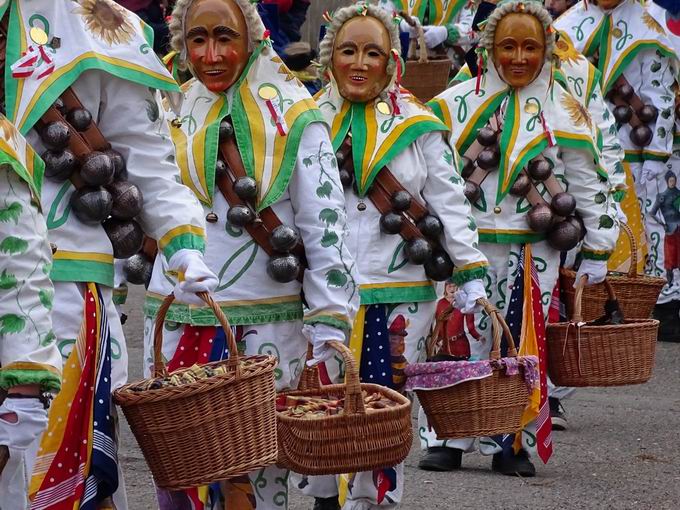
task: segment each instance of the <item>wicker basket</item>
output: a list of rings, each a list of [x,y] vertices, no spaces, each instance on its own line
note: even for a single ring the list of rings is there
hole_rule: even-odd
[[[411,416],[411,405],[409,400],[399,393],[383,386],[372,384],[360,384],[358,368],[350,350],[342,343],[332,342],[333,347],[341,353],[346,365],[346,384],[320,386],[317,369],[304,368],[306,373],[300,383],[301,389],[284,393],[293,396],[314,396],[327,395],[346,399],[343,414],[310,419],[300,419],[277,413],[279,456],[277,464],[304,475],[326,475],[369,471],[394,466],[403,461],[409,453],[412,443]],[[372,393],[379,393],[400,405],[393,407],[365,412],[362,390]]]
[[[548,324],[546,332],[548,353],[548,373],[553,383],[559,386],[575,387],[632,385],[644,383],[650,379],[653,370],[657,333],[659,322],[652,319],[631,319],[620,325],[587,326],[580,315],[586,276],[577,285],[572,321],[564,323]],[[610,299],[617,299],[613,286],[605,280],[604,285]]]
[[[428,418],[429,424],[435,431],[439,439],[451,439],[467,437],[481,437],[520,431],[522,414],[529,401],[529,394],[521,372],[508,377],[501,368],[494,368],[492,377],[462,382],[454,386],[433,390],[415,390],[420,402]],[[485,300],[480,300],[492,320],[493,336],[493,345],[489,356],[490,360],[500,360],[500,348],[501,338],[504,331],[509,343],[508,356],[517,357],[517,351],[511,334],[505,321],[498,310]],[[432,335],[430,341],[437,342],[436,337]],[[428,346],[428,352],[432,352],[432,348]]]
[[[409,49],[409,56],[406,62],[404,75],[401,82],[402,86],[407,89],[423,103],[427,102],[447,88],[452,64],[450,59],[446,56],[437,57],[432,59],[428,58],[423,29],[421,25],[413,18],[406,17],[407,21],[415,27],[418,34],[417,39],[412,39]],[[421,55],[416,59],[417,47]]]
[[[272,356],[239,356],[229,323],[219,307],[206,292],[198,295],[212,308],[227,336],[230,359],[204,365],[212,367],[226,365],[227,373],[199,380],[190,384],[138,391],[131,390],[140,383],[127,384],[115,392],[114,400],[122,409],[139,444],[157,485],[163,489],[180,490],[238,476],[275,463],[277,457],[274,370],[277,360]],[[156,318],[154,338],[154,377],[162,377],[168,374],[161,355],[163,323],[174,296],[170,295],[163,301]]]
[[[620,224],[631,245],[631,266],[627,275],[614,273],[609,273],[608,280],[614,289],[625,318],[634,319],[649,319],[656,304],[659,295],[666,282],[664,278],[654,277],[637,274],[637,245],[632,231],[626,224]],[[584,292],[584,301],[581,313],[584,321],[592,321],[601,316],[604,304],[608,297],[606,289],[602,286],[588,286]],[[574,302],[575,292],[574,285],[576,274],[573,270],[562,268],[560,272],[560,278],[562,297],[566,305],[568,317],[574,316]]]

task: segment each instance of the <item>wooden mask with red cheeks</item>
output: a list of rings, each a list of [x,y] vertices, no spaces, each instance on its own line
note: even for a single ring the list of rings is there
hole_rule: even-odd
[[[386,88],[390,80],[387,71],[391,45],[388,31],[381,21],[370,16],[357,16],[347,21],[340,29],[335,37],[331,65],[333,75],[338,85],[340,94],[350,102],[359,103],[365,103],[373,100]]]
[[[498,22],[494,36],[493,61],[500,76],[507,84],[514,88],[520,88],[526,86],[535,80],[545,63],[546,42],[544,29],[540,21],[531,14],[521,13],[509,13]]]
[[[238,5],[232,0],[195,0],[187,12],[184,28],[188,57],[196,77],[211,91],[217,93],[225,91],[239,79],[250,57],[248,27],[244,16]]]

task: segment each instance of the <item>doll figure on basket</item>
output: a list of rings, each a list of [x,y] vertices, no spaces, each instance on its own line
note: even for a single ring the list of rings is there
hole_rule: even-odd
[[[437,302],[436,315],[437,320],[441,320],[443,324],[439,331],[439,338],[436,339],[441,352],[450,359],[457,360],[466,360],[470,359],[471,353],[469,335],[477,341],[483,341],[483,338],[475,328],[474,318],[474,314],[463,314],[454,304],[454,296],[457,289],[456,285],[451,282],[446,282],[444,296]]]
[[[535,469],[529,458],[528,445],[536,442],[538,455],[546,463],[552,451],[545,360],[545,320],[558,274],[561,251],[572,249],[582,240],[580,252],[584,259],[577,277],[587,276],[589,284],[601,282],[606,275],[608,258],[619,234],[607,174],[600,166],[595,125],[588,110],[558,81],[552,79],[553,70],[550,61],[555,48],[555,33],[550,16],[539,1],[501,0],[488,19],[480,38],[478,76],[449,89],[436,98],[437,110],[452,129],[451,143],[462,153],[462,175],[466,182],[466,191],[480,235],[480,248],[490,263],[486,289],[490,302],[503,312],[523,355],[540,356],[541,388],[534,392],[523,420],[524,434],[479,441],[482,454],[493,454],[492,468],[500,474],[534,476]],[[473,451],[475,438],[444,441],[429,430],[421,413],[421,446],[428,451],[420,464],[423,469],[446,470],[460,468],[462,452]],[[487,359],[491,342],[474,342],[471,346],[471,360]],[[477,330],[487,337],[490,333],[488,316],[481,314],[477,316]]]
[[[183,96],[172,117],[171,135],[176,148],[181,181],[191,190],[204,211],[207,237],[206,262],[219,278],[214,298],[237,331],[237,340],[246,354],[268,354],[277,356],[276,389],[295,388],[305,362],[308,341],[312,343],[315,363],[334,356],[327,342],[335,340],[345,342],[357,305],[359,291],[354,262],[346,244],[346,216],[337,165],[324,118],[305,88],[293,77],[273,49],[255,4],[249,0],[178,0],[175,5],[170,26],[172,48],[178,52],[181,65],[189,69],[195,78],[183,85]],[[224,357],[224,335],[212,311],[204,304],[177,300],[169,309],[163,332],[163,353],[171,369]],[[241,500],[252,500],[257,509],[280,508],[287,497],[288,471],[272,466],[220,485],[229,509]],[[165,275],[167,268],[164,258],[157,257],[146,301],[145,352],[151,353],[155,313],[162,299],[173,290]],[[192,490],[181,493],[158,492],[162,509],[174,508],[206,490]]]
[[[463,307],[467,313],[477,309],[476,300],[485,296],[483,281],[488,263],[477,247],[477,231],[467,203],[458,169],[458,157],[446,140],[447,128],[409,93],[399,88],[401,69],[399,34],[391,14],[375,6],[360,3],[336,11],[327,28],[327,34],[320,47],[320,64],[326,84],[315,98],[327,122],[332,126],[331,137],[345,194],[349,231],[347,245],[357,264],[357,282],[361,305],[354,324],[350,346],[360,363],[362,381],[392,386],[404,364],[416,362],[423,350],[431,325],[436,305],[435,280],[454,279],[466,297]],[[361,509],[396,506],[400,501],[403,490],[403,464],[390,469],[388,473],[358,473],[351,477],[330,480],[322,492],[317,492],[319,480],[311,479],[304,492],[318,497],[315,508]],[[330,360],[325,363],[331,375],[338,374],[337,362]],[[394,481],[388,486],[376,482],[387,478]]]

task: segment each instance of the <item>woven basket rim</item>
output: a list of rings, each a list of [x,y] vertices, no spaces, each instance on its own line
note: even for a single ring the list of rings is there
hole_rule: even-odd
[[[663,286],[667,283],[665,278],[643,274],[638,274],[634,277],[629,276],[626,272],[609,272],[607,275],[607,279],[611,282],[622,283],[625,279],[625,282],[631,284],[654,285],[659,285]],[[560,275],[575,279],[577,272],[567,268],[560,268]]]
[[[235,381],[234,369],[224,374],[219,374],[179,386],[164,387],[133,392],[132,387],[144,382],[157,379],[156,377],[143,379],[126,384],[114,391],[114,402],[122,407],[160,401],[162,392],[168,392],[163,400],[169,401],[201,394],[221,387]],[[247,367],[241,364],[241,376],[239,382],[260,374],[263,371],[273,370],[277,362],[275,357],[270,355],[241,356],[240,361],[248,361]],[[226,359],[201,365],[202,367],[227,365],[230,361]],[[190,366],[171,373],[172,375],[188,370]],[[167,390],[172,390],[171,394]],[[252,362],[253,358],[257,361]]]
[[[655,319],[645,319],[634,318],[630,319],[625,319],[625,324],[607,325],[596,326],[588,325],[581,326],[580,331],[605,331],[614,329],[619,330],[637,328],[641,326],[653,326],[655,327],[659,325],[659,321]],[[550,323],[546,324],[546,331],[552,328],[557,329],[562,329],[566,327],[575,327],[576,323],[572,321],[568,322],[564,322]]]

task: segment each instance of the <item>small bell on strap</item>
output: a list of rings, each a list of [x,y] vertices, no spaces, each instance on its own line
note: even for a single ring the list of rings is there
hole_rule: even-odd
[[[74,108],[69,111],[66,116],[66,120],[79,132],[85,131],[90,125],[92,121],[92,117],[91,113],[87,110],[83,108]]]
[[[138,252],[141,248],[143,243],[144,235],[140,225],[135,220],[119,220],[114,218],[110,218],[103,223],[104,229],[111,242],[113,249],[114,258],[122,259],[126,259]]]
[[[114,164],[107,154],[97,151],[93,151],[86,155],[82,162],[80,170],[80,175],[85,183],[92,186],[105,186],[112,183],[115,172]]]
[[[271,257],[267,264],[267,274],[275,281],[279,283],[287,283],[296,279],[302,267],[299,258],[292,254],[284,254]]]
[[[208,223],[216,223],[218,220],[218,216],[212,211],[208,213],[205,218]]]
[[[407,243],[404,249],[407,257],[410,262],[416,265],[424,264],[432,255],[432,247],[430,243],[423,238],[415,238]]]
[[[293,249],[300,241],[300,237],[297,231],[291,227],[286,225],[280,225],[274,228],[270,234],[270,242],[275,251],[282,253],[286,253]]]
[[[135,285],[143,285],[148,286],[153,272],[153,263],[148,260],[143,254],[137,253],[126,260],[123,266],[123,273],[128,283]]]
[[[113,206],[113,200],[110,192],[102,188],[84,186],[76,191],[71,195],[70,202],[72,210],[79,220],[85,223],[99,223],[109,217]]]

